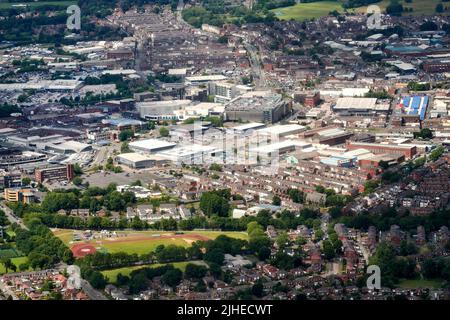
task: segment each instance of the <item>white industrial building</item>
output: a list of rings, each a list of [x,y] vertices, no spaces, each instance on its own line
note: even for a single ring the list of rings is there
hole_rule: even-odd
[[[302,132],[306,130],[306,127],[296,124],[288,124],[286,125],[277,125],[257,130],[256,133],[259,135],[265,135],[277,138],[280,138],[285,137],[290,135],[294,135]]]
[[[141,140],[129,143],[129,148],[134,151],[140,153],[147,153],[149,154],[171,149],[177,145],[175,143],[169,142],[159,139],[147,139],[145,140]]]
[[[223,163],[223,159],[224,155],[223,150],[217,148],[212,146],[206,146],[195,144],[189,144],[191,145],[174,148],[170,150],[159,152],[158,155],[169,160],[178,165],[185,164],[198,164],[219,163]]]
[[[124,153],[116,156],[115,161],[119,164],[127,166],[133,169],[142,169],[149,168],[154,166],[163,164],[169,162],[163,158],[157,155],[145,155],[138,153]]]

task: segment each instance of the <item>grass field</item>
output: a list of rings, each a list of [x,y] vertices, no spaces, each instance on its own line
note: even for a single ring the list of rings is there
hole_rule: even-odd
[[[279,19],[286,20],[290,20],[292,19],[301,21],[324,16],[328,15],[332,11],[337,10],[339,13],[344,11],[340,2],[330,1],[319,1],[321,2],[303,3],[299,3],[293,6],[282,8],[272,10]]]
[[[404,1],[400,1],[404,8],[412,8],[413,12],[402,13],[404,15],[411,15],[415,16],[422,15],[429,15],[436,14],[435,11],[436,5],[442,1],[440,0],[412,0],[412,3],[405,3]],[[378,3],[376,3],[381,9],[383,13],[389,4],[391,0],[383,0]],[[363,12],[363,13],[367,11],[367,7],[361,7],[356,9],[357,12]],[[446,5],[447,4],[443,3],[445,9]]]
[[[25,4],[30,8],[35,8],[46,5],[51,5],[63,7],[67,7],[73,4],[76,4],[76,1],[41,1],[37,2],[26,2],[28,3],[22,2],[17,2],[13,3],[1,2],[0,5],[0,9],[21,8],[16,5]]]
[[[431,280],[419,279],[417,280],[404,280],[400,281],[399,286],[399,287],[408,289],[423,288],[431,288],[436,289],[441,287],[443,283],[443,281],[438,279]]]
[[[16,265],[18,271],[20,265],[27,262],[27,257],[18,257],[16,258],[12,258],[11,260],[14,265]],[[3,265],[4,264],[0,264],[0,274],[4,274],[6,271]],[[13,270],[8,270],[8,273],[11,273],[12,271]]]
[[[131,267],[127,267],[109,270],[102,271],[102,274],[107,277],[109,282],[111,283],[115,283],[116,281],[117,275],[120,273],[125,276],[129,276],[132,271],[148,267],[153,267],[155,268],[166,264],[152,264],[150,265],[146,265]],[[187,261],[185,262],[181,262],[171,263],[174,267],[184,271],[188,263],[200,263],[202,262],[191,261]]]
[[[23,254],[16,249],[14,248],[10,248],[12,249],[0,249],[0,258],[6,257],[7,258],[14,258],[22,256]]]
[[[319,1],[318,2],[306,3],[299,3],[293,6],[275,9],[272,10],[276,15],[279,18],[283,20],[290,20],[292,19],[300,21],[326,16],[332,11],[345,12],[340,1]],[[435,14],[436,5],[442,1],[439,0],[413,0],[413,3],[405,3],[404,1],[400,1],[405,8],[412,8],[414,12],[403,13],[403,15],[428,15]],[[374,4],[379,6],[384,13],[391,0],[383,0]],[[355,9],[348,9],[348,13],[354,11],[360,13],[365,13],[367,10],[367,6],[363,6]],[[442,14],[448,14],[448,11]]]
[[[57,229],[53,231],[55,235],[61,239],[64,243],[70,247],[78,243],[87,243],[91,244],[98,250],[105,251],[110,253],[123,252],[141,254],[146,254],[154,250],[158,245],[169,245],[171,244],[185,247],[189,247],[193,242],[202,239],[214,239],[220,235],[226,235],[233,238],[247,239],[247,234],[244,232],[232,232],[210,231],[187,231],[180,235],[176,235],[172,232],[150,231],[116,231],[120,235],[126,235],[121,237],[106,239],[97,239],[84,242],[72,242],[74,230],[67,230]]]

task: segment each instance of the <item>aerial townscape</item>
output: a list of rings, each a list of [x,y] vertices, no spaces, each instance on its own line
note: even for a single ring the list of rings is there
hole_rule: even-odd
[[[0,300],[450,300],[450,2],[446,0],[88,0],[50,1],[0,0]]]

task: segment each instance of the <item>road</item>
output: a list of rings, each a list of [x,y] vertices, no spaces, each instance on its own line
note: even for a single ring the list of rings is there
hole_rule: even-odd
[[[249,55],[249,60],[251,64],[252,69],[253,79],[257,88],[264,88],[265,84],[264,75],[261,67],[261,63],[259,55],[257,48],[252,45],[249,43],[245,42],[244,45]]]
[[[87,168],[88,170],[100,165],[105,165],[108,158],[114,155],[114,151],[119,151],[120,149],[120,144],[113,143],[112,145],[103,147],[98,149],[96,154],[93,160],[89,166]]]
[[[0,282],[0,290],[3,294],[6,297],[11,296],[13,300],[19,300],[15,293],[10,290],[1,280]]]
[[[86,294],[88,295],[91,300],[107,300],[109,299],[105,296],[99,291],[93,288],[89,283],[89,282],[83,279],[81,281],[81,287]]]
[[[103,295],[103,293],[93,288],[87,280],[81,279],[81,289],[88,295],[91,300],[108,300],[108,298],[107,297]],[[62,273],[67,269],[68,265],[64,263],[61,263],[54,267]]]
[[[20,218],[17,217],[10,208],[5,205],[4,202],[1,202],[0,205],[0,209],[4,211],[6,215],[6,216],[11,223],[17,223],[20,227],[24,229],[28,229]]]

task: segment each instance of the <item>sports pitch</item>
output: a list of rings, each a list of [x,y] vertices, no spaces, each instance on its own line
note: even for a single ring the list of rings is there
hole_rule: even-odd
[[[90,245],[94,247],[96,251],[100,251],[112,253],[123,252],[131,254],[146,254],[154,251],[157,246],[162,245],[176,245],[185,247],[189,247],[193,242],[201,240],[205,241],[213,239],[220,235],[225,235],[234,238],[247,239],[247,234],[243,232],[200,231],[187,231],[179,233],[171,232],[149,231],[117,231],[117,237],[94,239],[86,241],[72,241],[75,230],[63,230],[59,229],[52,232],[71,248],[77,249],[82,244]],[[82,252],[74,251],[74,255],[78,257],[84,256]],[[90,251],[85,248],[86,252]]]

